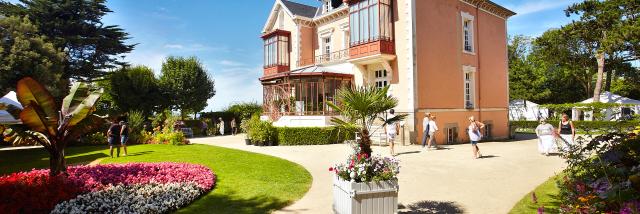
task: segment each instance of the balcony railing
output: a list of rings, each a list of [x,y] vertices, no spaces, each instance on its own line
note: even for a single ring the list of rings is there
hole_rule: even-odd
[[[302,59],[297,63],[298,67],[310,65],[319,65],[329,63],[337,62],[347,60],[349,57],[349,49],[343,49],[341,50],[332,52],[328,54],[324,54],[315,56],[314,58],[310,58]]]

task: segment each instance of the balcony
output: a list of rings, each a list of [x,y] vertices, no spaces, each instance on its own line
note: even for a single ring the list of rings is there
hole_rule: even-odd
[[[290,66],[288,65],[273,65],[269,66],[264,66],[264,72],[263,76],[267,76],[279,73],[286,72],[290,70]]]
[[[341,50],[332,52],[328,54],[326,54],[318,55],[313,58],[302,59],[297,63],[298,67],[301,67],[313,65],[318,65],[336,63],[346,61],[349,57],[349,53],[350,49],[343,49]]]
[[[389,39],[379,39],[368,42],[356,44],[352,44],[349,50],[349,59],[356,59],[365,57],[369,56],[386,54],[389,55],[395,55],[394,41]]]

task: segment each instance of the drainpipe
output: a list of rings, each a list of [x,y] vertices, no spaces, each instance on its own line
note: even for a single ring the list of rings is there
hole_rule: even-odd
[[[477,42],[475,43],[477,46],[476,50],[477,58],[477,67],[476,74],[477,72],[478,92],[478,119],[481,123],[482,121],[482,108],[481,104],[482,98],[481,88],[482,90],[481,83],[481,62],[480,45],[479,22],[480,15],[479,12],[479,4],[476,4],[476,17],[478,17],[474,20],[477,20],[476,27],[477,28],[473,30],[477,32],[475,37]]]

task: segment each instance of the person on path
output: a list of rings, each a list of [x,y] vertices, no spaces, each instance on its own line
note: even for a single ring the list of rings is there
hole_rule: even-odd
[[[430,137],[429,133],[430,127],[429,128],[430,122],[431,113],[427,112],[426,114],[425,112],[425,117],[423,118],[422,125],[423,129],[422,148],[424,149],[428,141],[430,143],[429,139]],[[431,146],[429,143],[429,147]]]
[[[120,132],[121,128],[119,124],[116,121],[112,122],[107,132],[108,139],[108,143],[110,148],[110,155],[112,159],[113,157],[113,151],[115,145],[117,148],[117,157],[119,157],[120,151],[119,142],[120,136]]]
[[[387,140],[390,147],[390,155],[395,156],[394,148],[395,140],[395,139],[399,131],[399,125],[397,122],[393,122],[385,125],[385,133],[387,137]],[[394,112],[395,114],[395,109],[391,109],[388,118],[391,118],[395,117]]]
[[[539,141],[538,145],[538,149],[540,153],[545,155],[548,156],[553,149],[554,147],[555,136],[554,135],[554,127],[550,124],[546,123],[546,121],[543,117],[543,119],[540,119],[540,123],[536,128],[536,134],[538,137]]]
[[[436,132],[439,130],[435,120],[436,118],[437,117],[433,114],[432,114],[429,121],[429,136],[430,136],[428,141],[429,149],[434,148],[437,150],[438,148],[437,144],[435,142]]]
[[[230,124],[232,131],[232,135],[236,135],[237,133],[236,121],[235,118],[233,118],[230,123]]]
[[[559,127],[557,133],[560,137],[560,139],[564,141],[563,147],[563,151],[569,151],[570,148],[574,145],[575,139],[575,127],[573,123],[569,119],[568,115],[566,114],[562,114],[562,118],[560,122],[559,123]]]
[[[127,143],[130,130],[128,126],[125,121],[120,121],[120,127],[121,125],[120,134],[120,142],[124,152],[124,155],[122,156],[127,156],[127,150],[126,143]]]
[[[224,130],[225,132],[224,126],[224,122],[222,118],[219,118],[219,122],[220,128],[219,126],[219,131],[221,135],[224,135]]]
[[[201,123],[201,131],[202,135],[207,136],[207,133],[208,125],[205,120],[202,120]]]
[[[468,133],[471,143],[473,150],[473,156],[475,159],[482,158],[482,155],[477,144],[482,138],[481,130],[484,128],[485,124],[475,120],[474,116],[472,116],[468,118],[468,119],[470,123],[468,127]]]

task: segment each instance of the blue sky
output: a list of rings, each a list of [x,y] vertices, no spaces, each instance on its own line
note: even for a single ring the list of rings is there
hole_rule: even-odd
[[[110,9],[114,11],[103,19],[104,24],[118,25],[131,35],[130,43],[138,43],[134,51],[125,58],[133,64],[142,64],[152,68],[159,74],[162,61],[166,56],[197,56],[202,62],[215,80],[217,95],[209,100],[209,104],[205,111],[222,109],[232,103],[246,101],[262,101],[262,91],[258,79],[262,73],[262,40],[258,37],[275,0],[236,0],[232,1],[210,0],[137,0],[133,1],[111,0],[107,4]],[[569,5],[580,0],[493,0],[499,4],[519,13],[508,21],[509,34],[539,35],[547,29],[558,27],[571,21],[565,16],[563,10]],[[318,0],[293,0],[298,2],[315,5]]]

